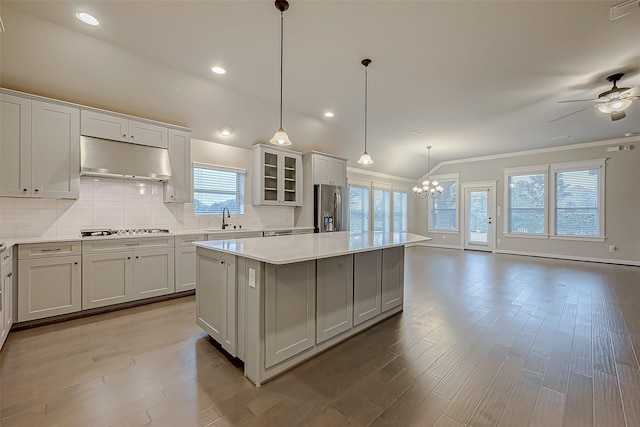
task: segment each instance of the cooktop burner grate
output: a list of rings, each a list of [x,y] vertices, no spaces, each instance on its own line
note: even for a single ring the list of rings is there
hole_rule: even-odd
[[[119,235],[127,236],[134,235],[163,234],[170,233],[169,229],[153,228],[138,228],[134,229],[122,229],[118,230],[108,229],[101,229],[81,230],[81,236],[85,237],[104,236]]]

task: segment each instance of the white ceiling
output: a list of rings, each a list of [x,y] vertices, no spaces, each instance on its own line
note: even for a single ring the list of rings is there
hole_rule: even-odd
[[[640,132],[640,101],[628,108],[626,118],[616,122],[593,108],[554,123],[548,121],[590,104],[558,104],[558,100],[592,98],[610,87],[606,75],[627,71],[621,86],[640,85],[640,9],[618,20],[609,21],[609,8],[618,1],[319,1],[291,0],[285,19],[284,126],[298,151],[319,150],[349,158],[352,167],[363,149],[364,68],[359,61],[369,56],[369,105],[368,150],[375,162],[369,169],[394,175],[417,178],[426,172],[426,145],[432,145],[432,167],[441,161],[623,137],[626,132]],[[0,12],[7,30],[2,36],[2,85],[192,127],[196,138],[246,147],[269,139],[278,126],[279,73],[279,14],[272,1],[2,1]],[[84,25],[73,16],[79,11],[89,11],[102,22],[97,28]],[[115,45],[119,51],[117,63],[107,63],[105,56]],[[217,135],[218,127],[231,126],[235,133],[226,139]],[[218,64],[229,71],[222,77],[209,70]],[[336,113],[331,120],[321,116],[326,109]],[[73,73],[65,72],[62,63],[73,64]],[[86,58],[88,49],[100,57]],[[36,57],[29,43],[40,49]],[[46,72],[37,72],[42,60]]]

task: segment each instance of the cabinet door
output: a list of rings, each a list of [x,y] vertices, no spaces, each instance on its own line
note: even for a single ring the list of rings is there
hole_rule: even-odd
[[[32,101],[32,174],[33,196],[52,198],[79,198],[80,142],[79,109],[70,107],[36,101]]]
[[[263,150],[262,155],[263,178],[262,189],[262,204],[279,204],[282,199],[281,188],[280,183],[283,175],[282,168],[282,159],[276,151],[267,150]]]
[[[164,201],[176,203],[191,203],[193,200],[193,184],[192,167],[190,151],[190,133],[171,129],[169,129],[169,133],[168,150],[171,167],[171,178],[164,184]]]
[[[317,300],[316,323],[317,330],[316,343],[320,343],[352,328],[353,322],[353,255],[342,256],[322,259],[317,260],[317,271],[316,278]]]
[[[71,256],[67,257],[56,257],[24,260],[20,260],[18,264],[18,321],[20,322],[75,312],[81,310],[81,256]]]
[[[87,309],[131,301],[133,299],[132,278],[132,251],[125,252],[109,253],[87,255],[83,255],[82,289],[82,308]]]
[[[329,165],[330,161],[329,157],[317,154],[313,154],[313,159],[312,163],[313,171],[313,184],[331,184],[330,173],[330,167]]]
[[[81,135],[113,140],[125,142],[129,142],[129,131],[128,133],[129,120],[125,118],[87,110],[82,110],[81,115]]]
[[[13,293],[12,289],[13,285],[12,263],[7,263],[1,272],[2,274],[0,284],[0,320],[2,323],[0,326],[0,349],[3,344],[11,328],[13,317],[12,318]]]
[[[138,250],[134,251],[133,268],[133,299],[140,299],[169,294],[175,292],[174,261],[174,248],[169,249]]]
[[[381,273],[382,251],[378,250],[368,252],[358,253],[354,254],[354,326],[375,317],[381,313],[381,289],[382,282]]]
[[[197,323],[229,353],[235,357],[237,353],[237,336],[236,307],[237,301],[235,256],[206,251],[197,253],[197,284],[196,299]]]
[[[129,120],[129,141],[127,142],[143,145],[151,146],[161,148],[168,148],[168,130],[166,127],[133,120]]]
[[[266,264],[265,297],[265,363],[267,368],[298,354],[314,346],[316,329],[315,322],[316,295],[315,266],[315,260],[305,262],[281,265]]]
[[[196,285],[196,247],[175,247],[175,287],[176,292],[186,291],[188,290],[195,289]]]
[[[404,258],[404,246],[383,249],[382,260],[382,312],[403,304]]]
[[[283,153],[281,156],[281,165],[282,163],[281,174],[282,178],[279,183],[280,195],[281,204],[293,206],[300,206],[302,201],[301,194],[302,183],[301,166],[302,162],[300,156]]]
[[[346,162],[343,160],[330,158],[329,165],[329,175],[332,185],[341,186],[347,186],[346,169]]]
[[[13,197],[31,197],[31,100],[9,95],[1,94],[0,119],[0,196]]]

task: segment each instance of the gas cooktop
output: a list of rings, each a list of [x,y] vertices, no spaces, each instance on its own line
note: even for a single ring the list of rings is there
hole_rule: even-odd
[[[136,229],[122,229],[118,230],[108,229],[95,229],[81,230],[81,236],[84,237],[107,236],[125,236],[138,235],[161,234],[167,234],[171,232],[167,229],[153,228],[138,228]]]

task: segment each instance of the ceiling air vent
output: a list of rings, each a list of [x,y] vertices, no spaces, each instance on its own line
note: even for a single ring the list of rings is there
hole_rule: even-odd
[[[627,0],[615,5],[610,8],[610,20],[614,20],[624,16],[639,8],[640,4],[640,0]]]

